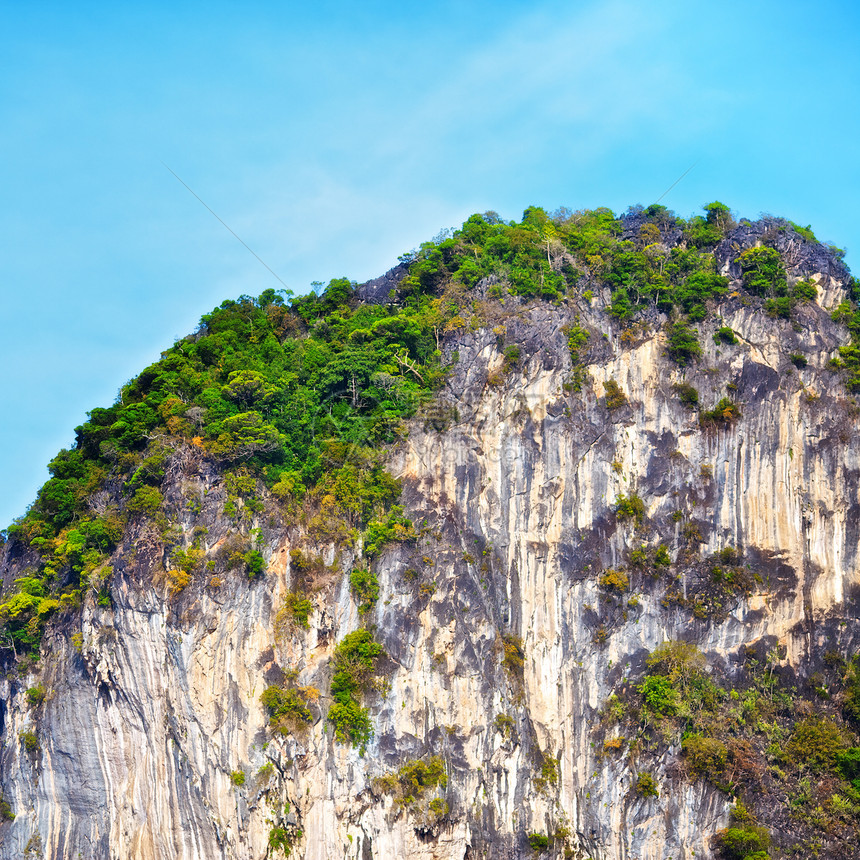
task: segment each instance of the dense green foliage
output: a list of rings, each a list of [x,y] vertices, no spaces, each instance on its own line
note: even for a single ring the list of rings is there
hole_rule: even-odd
[[[716,345],[737,345],[738,340],[732,328],[727,326],[720,326],[712,337]]]
[[[335,649],[333,662],[335,671],[331,682],[331,695],[334,702],[327,717],[335,725],[335,735],[338,741],[363,747],[373,735],[367,709],[361,706],[361,695],[368,685],[377,662],[385,654],[382,646],[374,641],[372,635],[368,630],[360,629],[345,636]]]
[[[672,323],[668,331],[667,338],[668,342],[667,353],[670,358],[682,367],[701,357],[702,349],[698,341],[698,332],[679,319]]]
[[[281,735],[295,732],[309,725],[312,720],[312,713],[308,706],[310,697],[309,690],[290,686],[286,687],[270,686],[260,696],[261,703],[270,711],[270,726]]]
[[[770,296],[783,296],[787,291],[786,275],[779,252],[775,248],[765,247],[752,247],[739,254],[738,261],[741,267],[742,279],[744,287],[753,294],[761,297]]]
[[[713,245],[722,240],[735,225],[730,209],[724,204],[715,201],[703,207],[706,212],[706,216],[696,216],[691,219],[687,227],[687,233],[691,244],[700,247]]]
[[[716,834],[714,840],[714,846],[723,860],[768,860],[769,856],[770,835],[766,828],[758,825],[743,804],[739,803],[732,808],[730,816],[730,826]]]
[[[795,232],[808,242],[817,243],[818,241],[810,225],[803,227],[789,220],[788,224],[793,228]]]
[[[765,298],[765,308],[771,316],[789,319],[797,303],[816,300],[817,288],[812,281],[800,281],[789,289],[786,272],[779,251],[771,247],[764,246],[749,248],[741,253],[735,261],[740,264],[743,287],[754,295]]]
[[[830,718],[805,718],[796,724],[785,746],[785,755],[790,761],[801,764],[815,772],[832,771],[836,768],[837,758],[842,752],[843,757],[839,761],[844,764],[849,761],[843,756],[848,743],[845,734]]]
[[[339,278],[321,294],[294,299],[289,305],[271,289],[258,298],[228,301],[202,319],[199,330],[164,353],[162,359],[123,387],[118,402],[108,409],[94,409],[76,432],[76,446],[61,452],[49,465],[51,476],[26,516],[11,526],[8,534],[38,550],[43,558],[39,570],[17,582],[17,592],[0,605],[0,616],[17,649],[36,650],[48,617],[59,608],[76,608],[90,585],[109,606],[107,558],[118,543],[129,520],[147,517],[163,531],[168,528],[160,486],[171,449],[181,440],[223,463],[229,498],[224,512],[238,515],[237,500],[244,497],[247,509],[255,510],[257,481],[262,479],[275,497],[290,505],[312,493],[316,514],[310,524],[314,535],[325,540],[351,540],[358,531],[367,527],[366,552],[372,556],[386,541],[409,539],[412,527],[395,505],[400,485],[385,471],[380,446],[399,437],[400,425],[442,379],[436,334],[456,308],[442,308],[442,299],[413,286],[408,299],[398,306],[359,304],[348,281]],[[87,501],[107,484],[121,490],[103,515],[95,516]],[[258,549],[248,549],[239,560],[251,578],[263,574],[266,561]],[[168,584],[175,595],[190,581],[192,569],[179,563]]]
[[[13,642],[26,650],[37,649],[47,620],[60,606],[60,602],[52,597],[47,596],[45,584],[41,580],[34,577],[25,577],[14,580],[18,590],[0,605],[0,618],[4,622],[6,631]]]
[[[642,797],[659,797],[659,792],[656,780],[650,773],[643,772],[638,774],[635,786],[635,793]]]
[[[548,836],[535,832],[528,834],[528,843],[531,849],[537,853],[543,852],[549,847],[550,841]]]
[[[379,592],[379,586],[376,574],[372,570],[360,568],[353,571],[350,575],[350,582],[351,588],[359,603],[359,612],[363,614],[370,611],[378,598]]]
[[[658,717],[680,717],[689,718],[702,708],[712,706],[720,694],[704,673],[704,659],[695,646],[682,641],[674,641],[659,645],[647,659],[648,673],[638,689],[647,710]]]
[[[763,828],[748,828],[730,827],[720,832],[716,840],[720,855],[727,860],[765,860],[768,856],[766,849],[769,842],[769,836]]]

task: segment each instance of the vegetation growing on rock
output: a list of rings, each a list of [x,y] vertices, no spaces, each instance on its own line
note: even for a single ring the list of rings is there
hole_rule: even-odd
[[[422,800],[425,795],[438,787],[444,790],[448,781],[444,761],[435,755],[428,758],[407,762],[396,771],[377,778],[374,782],[375,789],[382,793],[393,795],[396,803],[401,806],[411,806]]]
[[[714,845],[721,857],[742,859],[768,849],[770,838],[767,829],[758,824],[749,809],[772,820],[798,819],[827,830],[836,845],[848,845],[860,827],[860,735],[837,703],[848,701],[854,680],[853,664],[831,659],[831,670],[819,679],[823,692],[813,698],[783,677],[778,652],[770,652],[764,663],[748,652],[743,673],[734,685],[722,679],[694,644],[681,641],[660,644],[646,659],[646,674],[638,686],[625,688],[625,700],[614,697],[605,710],[628,728],[627,745],[639,752],[640,761],[679,741],[688,780],[705,780],[738,801],[732,813],[732,825],[715,835]]]
[[[0,818],[4,821],[14,821],[16,817],[15,813],[13,812],[10,803],[0,794]]]
[[[50,462],[51,475],[30,511],[9,528],[6,552],[14,572],[0,601],[0,647],[20,679],[52,660],[45,646],[67,636],[75,672],[94,672],[129,590],[152,585],[154,604],[178,642],[207,602],[223,606],[236,595],[273,608],[272,646],[257,664],[253,700],[277,755],[257,775],[273,794],[306,767],[301,748],[332,739],[365,752],[376,731],[389,757],[392,713],[406,712],[381,670],[401,672],[416,619],[438,639],[416,663],[427,661],[439,690],[484,672],[494,697],[486,726],[442,726],[443,704],[397,732],[417,743],[374,787],[393,797],[426,839],[463,813],[455,776],[484,741],[529,769],[522,784],[540,804],[561,797],[572,778],[564,750],[531,719],[537,667],[556,646],[545,641],[544,619],[553,619],[554,604],[570,606],[572,615],[553,629],[561,654],[571,641],[586,648],[570,678],[580,678],[584,663],[606,667],[607,683],[616,685],[590,751],[594,759],[618,766],[627,799],[635,807],[662,804],[680,778],[708,783],[708,791],[728,801],[745,798],[752,813],[738,805],[712,847],[723,857],[760,857],[780,849],[769,842],[770,815],[805,832],[824,831],[833,846],[860,832],[860,672],[855,654],[844,649],[825,670],[783,667],[779,654],[742,651],[717,665],[688,641],[664,643],[643,659],[643,641],[621,653],[616,645],[643,620],[641,631],[654,626],[662,609],[692,638],[713,641],[711,633],[732,616],[741,630],[744,618],[769,611],[780,564],[744,544],[743,534],[716,533],[715,499],[735,468],[731,445],[743,428],[745,451],[759,443],[755,397],[777,385],[800,386],[808,403],[817,396],[809,381],[842,373],[849,390],[860,388],[860,290],[831,252],[828,270],[841,275],[847,300],[833,310],[833,324],[812,303],[828,288],[817,271],[797,267],[784,243],[816,243],[810,229],[773,219],[763,226],[736,222],[722,203],[685,222],[659,205],[616,216],[608,210],[547,212],[531,207],[519,223],[505,223],[492,213],[473,216],[459,229],[420,246],[388,281],[385,293],[334,278],[325,288],[299,299],[271,291],[226,302],[123,388],[117,403],[94,411],[77,430],[75,445]],[[540,433],[562,424],[599,454],[593,472],[592,523],[568,517],[571,488],[554,486],[563,462],[548,467],[523,554],[498,566],[486,534],[441,509],[417,509],[420,476],[408,475],[403,487],[389,472],[390,456],[410,431],[425,433],[428,453],[474,404],[438,395],[460,362],[469,365],[460,378],[483,390],[508,426],[523,427],[537,458],[552,447]],[[18,752],[40,753],[38,734],[64,688],[52,679],[17,681],[18,703],[27,702]],[[514,821],[518,849],[573,851],[560,799],[543,820]],[[531,490],[527,455],[507,466],[513,484],[474,481],[475,496],[498,498],[508,516]],[[780,332],[778,374],[744,374],[752,349],[750,321]],[[564,584],[560,594],[532,590],[533,606],[513,598],[534,557],[551,560]],[[628,429],[650,411],[663,409],[684,431],[645,440],[650,462],[642,473],[643,446],[628,439]],[[799,329],[821,318],[852,338],[826,358]],[[269,848],[287,851],[302,834],[286,813],[272,811]],[[538,410],[522,395],[541,368],[554,371],[553,392]],[[643,393],[631,355],[646,356],[661,372],[654,389]],[[849,404],[827,428],[825,448],[851,439]],[[804,635],[822,621],[804,595]],[[323,693],[277,668],[285,658]],[[557,543],[539,535],[563,511]],[[444,757],[412,758],[442,739]],[[459,459],[455,483],[470,484],[474,477]],[[334,747],[352,769],[358,756]],[[244,783],[244,770],[230,774],[237,787]]]
[[[294,684],[296,672],[287,677],[288,683],[284,686],[269,686],[260,696],[261,703],[268,709],[270,716],[270,725],[273,730],[281,734],[294,733],[307,727],[314,720],[310,705],[318,699],[319,691],[312,687],[300,687]]]
[[[367,708],[361,706],[361,697],[368,687],[378,660],[385,655],[381,645],[373,640],[372,635],[368,630],[361,629],[346,635],[335,649],[333,662],[335,671],[331,682],[331,695],[334,703],[329,711],[328,719],[334,724],[336,738],[342,742],[364,747],[373,735]]]

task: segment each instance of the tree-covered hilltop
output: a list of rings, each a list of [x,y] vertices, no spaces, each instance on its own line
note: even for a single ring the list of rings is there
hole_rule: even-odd
[[[319,540],[343,543],[362,535],[365,554],[372,555],[385,541],[409,535],[411,526],[397,506],[399,485],[385,470],[385,447],[406,432],[404,422],[429,403],[445,376],[442,342],[460,330],[479,327],[509,306],[531,301],[578,304],[593,301],[597,290],[609,288],[608,323],[629,327],[644,315],[666,320],[667,356],[682,366],[697,360],[701,351],[696,327],[729,292],[730,281],[719,261],[728,260],[737,272],[738,288],[770,315],[790,319],[796,304],[816,298],[813,281],[788,277],[781,247],[793,243],[818,244],[811,230],[780,219],[769,219],[748,248],[735,247],[728,238],[738,227],[727,206],[716,202],[686,222],[662,206],[637,207],[618,217],[606,208],[586,211],[527,209],[520,222],[505,222],[492,212],[472,216],[459,228],[402,257],[407,269],[385,302],[362,302],[354,282],[334,278],[320,294],[286,298],[274,290],[229,301],[202,317],[198,331],[174,344],[158,361],[124,386],[115,405],[90,411],[71,448],[60,452],[49,464],[50,475],[30,510],[7,530],[7,539],[27,548],[35,560],[0,605],[6,646],[20,651],[37,650],[46,621],[55,611],[77,609],[87,597],[110,604],[110,556],[132,517],[163,517],[161,487],[171,451],[185,444],[223,467],[232,498],[243,496],[253,510],[257,481],[284,506],[303,504],[313,510],[312,525]],[[860,388],[860,347],[852,344],[833,357],[832,368],[848,367],[848,387]],[[859,337],[858,286],[844,271],[853,298],[834,312]],[[576,359],[589,334],[573,325],[569,334],[576,390],[585,377]],[[244,558],[249,574],[263,569],[253,549]],[[519,348],[509,345],[505,362],[516,363]],[[170,552],[170,523],[164,522],[165,547]],[[829,249],[834,264],[841,265],[839,249]],[[720,337],[730,343],[734,333],[720,328]]]
[[[308,814],[339,767],[334,805],[359,819],[352,797],[383,824],[372,832],[434,833],[466,825],[505,855],[530,850],[570,854],[593,823],[631,855],[659,843],[740,860],[817,850],[847,857],[860,831],[860,642],[854,629],[852,500],[859,494],[853,441],[860,362],[858,290],[837,249],[818,243],[810,229],[775,218],[736,222],[726,205],[713,203],[687,222],[658,206],[613,212],[528,209],[518,223],[484,212],[409,253],[385,276],[361,285],[340,277],[307,297],[275,292],[224,302],[76,430],[76,444],[58,454],[32,508],[9,528],[1,546],[0,658],[4,679],[0,836],[44,817],[43,809],[75,805],[53,787],[101,780],[106,749],[146,750],[169,771],[179,754],[205,832],[210,809],[231,809],[233,790],[265,799],[241,826],[217,824],[211,845],[256,817],[257,852],[300,849]],[[544,695],[553,673],[571,682],[568,693]],[[124,804],[123,779],[110,777],[113,811]],[[508,822],[484,814],[509,803],[520,812]],[[432,689],[437,715],[428,723],[425,692]],[[145,721],[132,715],[141,700],[154,708]],[[221,725],[213,739],[187,726]],[[513,772],[493,771],[501,749]],[[630,829],[619,834],[616,812],[623,807]]]

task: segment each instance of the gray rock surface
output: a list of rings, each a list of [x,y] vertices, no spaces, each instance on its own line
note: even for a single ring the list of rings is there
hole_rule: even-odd
[[[400,263],[381,276],[366,282],[356,287],[356,294],[361,301],[374,304],[383,304],[389,301],[392,293],[397,287],[402,279],[408,272],[408,264]]]

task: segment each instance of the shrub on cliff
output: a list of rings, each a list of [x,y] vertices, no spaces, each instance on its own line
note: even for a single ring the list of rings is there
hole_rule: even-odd
[[[331,685],[331,693],[334,703],[330,709],[328,719],[335,725],[335,737],[341,742],[363,747],[372,736],[372,730],[367,709],[361,706],[360,697],[368,685],[377,662],[385,653],[381,645],[374,641],[370,632],[362,629],[346,635],[335,649],[333,661],[335,669]]]
[[[537,853],[540,853],[544,851],[549,847],[550,841],[549,836],[534,832],[527,835],[528,843],[531,849]]]
[[[420,800],[427,792],[439,787],[443,789],[447,786],[448,780],[443,759],[435,754],[427,759],[420,759],[407,762],[396,771],[377,778],[374,782],[374,787],[380,792],[394,795],[396,803],[401,806],[410,806]]]
[[[621,494],[616,498],[615,507],[616,516],[619,521],[623,521],[633,519],[637,525],[641,524],[645,515],[645,503],[636,493],[632,493],[627,496]]]
[[[269,686],[260,696],[261,703],[268,709],[270,716],[269,724],[272,728],[281,734],[286,734],[298,731],[310,724],[313,718],[309,705],[313,691],[308,688],[304,688]]]
[[[34,687],[27,689],[25,694],[28,702],[31,706],[36,707],[42,704],[46,696],[46,692],[43,686],[40,684]]]
[[[266,565],[265,559],[259,551],[255,550],[249,550],[244,556],[244,561],[247,568],[247,576],[252,579],[264,572]]]
[[[359,604],[359,613],[364,614],[371,610],[379,595],[379,584],[376,574],[368,569],[355,569],[350,574],[350,583],[351,589]]]
[[[727,345],[737,345],[738,341],[737,337],[733,329],[728,326],[721,326],[716,331],[713,336],[714,343],[718,345],[724,344]]]
[[[522,639],[514,635],[509,635],[502,638],[502,647],[503,653],[502,660],[502,664],[512,681],[519,684],[522,684],[525,662],[525,654]]]
[[[628,590],[629,586],[629,576],[624,570],[611,568],[606,568],[600,575],[598,579],[599,586],[607,590],[622,593]]]
[[[659,792],[657,783],[652,774],[646,772],[642,772],[638,774],[634,787],[636,794],[643,798],[654,797],[659,797]]]
[[[302,593],[293,591],[287,593],[282,606],[277,613],[275,623],[276,634],[281,635],[285,632],[290,622],[294,623],[305,630],[309,629],[309,618],[314,609],[314,603]]]
[[[13,812],[9,803],[1,794],[0,797],[0,818],[4,821],[14,821],[16,817],[15,813]]]
[[[587,329],[580,326],[577,317],[577,322],[563,329],[563,333],[567,335],[567,343],[573,364],[578,364],[581,358],[581,352],[588,342],[590,335]]]
[[[686,324],[683,320],[679,319],[672,323],[667,332],[667,354],[674,362],[683,367],[702,356],[702,348],[698,341],[698,332]]]
[[[787,289],[786,275],[779,252],[775,248],[765,247],[753,247],[742,252],[736,260],[740,265],[743,285],[747,290],[755,295],[763,297],[776,297],[785,296]]]
[[[606,408],[612,411],[619,408],[628,402],[626,395],[614,379],[609,379],[604,383],[605,401]]]
[[[721,858],[725,860],[767,860],[768,856],[767,850],[770,843],[770,837],[766,828],[748,825],[743,827],[730,827],[717,832],[714,837],[713,844]]]
[[[721,783],[724,779],[725,771],[728,755],[728,748],[718,739],[707,737],[697,733],[693,733],[683,738],[682,745],[685,756],[692,773],[705,778],[714,783]]]
[[[28,753],[37,753],[41,748],[38,736],[32,731],[27,730],[19,732],[19,738],[22,744]]]
[[[724,397],[710,410],[704,410],[700,412],[700,424],[723,425],[730,425],[741,417],[741,411],[739,405],[730,399]]]
[[[403,509],[399,506],[393,506],[383,519],[374,519],[369,522],[364,537],[364,554],[369,558],[375,557],[386,543],[407,541],[416,537],[411,521],[403,515]]]
[[[698,408],[699,400],[699,391],[693,386],[686,383],[677,383],[672,386],[682,403],[689,409],[694,410]]]
[[[787,759],[793,763],[808,768],[814,772],[831,771],[835,768],[838,755],[848,747],[844,734],[837,724],[825,717],[810,717],[797,723],[785,746],[784,752]]]

